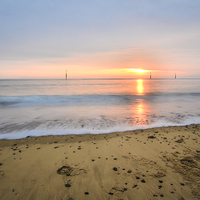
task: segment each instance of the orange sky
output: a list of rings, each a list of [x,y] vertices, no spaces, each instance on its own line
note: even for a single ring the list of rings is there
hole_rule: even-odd
[[[49,3],[48,1],[1,1],[0,7],[3,12],[0,12],[0,39],[1,43],[0,48],[0,79],[13,78],[34,78],[38,79],[43,78],[54,78],[63,79],[65,76],[65,70],[68,70],[68,77],[72,79],[77,78],[148,78],[150,70],[153,78],[172,78],[176,72],[178,77],[200,77],[200,62],[199,55],[200,45],[199,41],[200,25],[199,20],[200,14],[199,9],[200,5],[200,1],[124,1],[107,1],[103,0],[99,1],[63,1],[59,3],[53,0]],[[132,69],[143,69],[148,71],[144,73],[137,73]]]
[[[185,63],[169,62],[166,61],[165,54],[157,53],[154,51],[144,51],[136,49],[127,49],[119,51],[103,53],[83,54],[74,54],[67,58],[59,58],[31,60],[17,61],[15,60],[14,64],[4,62],[8,66],[4,69],[4,73],[0,75],[3,78],[14,78],[12,77],[21,78],[56,78],[61,79],[65,77],[65,71],[68,70],[68,79],[81,78],[149,78],[150,71],[153,78],[173,78],[176,72],[177,77],[185,77],[185,75],[191,75],[195,72],[190,73],[181,69]],[[142,73],[137,71],[139,68],[144,70]]]

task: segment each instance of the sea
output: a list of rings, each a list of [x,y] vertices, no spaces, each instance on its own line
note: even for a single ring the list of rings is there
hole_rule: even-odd
[[[193,124],[200,123],[200,79],[73,79],[63,80],[59,79],[21,80],[2,79],[0,82],[0,139],[15,139],[30,136],[57,135],[80,134],[97,134],[140,129],[144,129],[153,127],[174,126]]]

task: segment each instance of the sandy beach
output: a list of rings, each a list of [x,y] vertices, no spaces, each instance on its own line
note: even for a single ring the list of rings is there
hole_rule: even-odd
[[[147,199],[172,199],[179,200],[200,199],[200,125],[190,125],[188,126],[165,127],[114,133],[93,135],[94,134],[55,136],[29,137],[16,140],[0,140],[0,200],[28,199],[55,200],[103,199],[121,199],[125,200],[130,199],[142,200]]]

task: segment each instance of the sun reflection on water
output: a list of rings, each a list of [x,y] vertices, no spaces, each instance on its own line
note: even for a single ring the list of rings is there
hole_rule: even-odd
[[[137,93],[140,95],[142,95],[144,90],[143,84],[143,80],[142,79],[138,79],[140,80],[137,80]]]

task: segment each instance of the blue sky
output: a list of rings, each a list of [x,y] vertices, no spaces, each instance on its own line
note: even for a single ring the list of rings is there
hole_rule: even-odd
[[[142,68],[157,72],[165,71],[167,75],[176,71],[183,77],[200,77],[200,7],[200,1],[195,0],[171,1],[142,0],[140,1],[116,0],[106,1],[102,0],[84,1],[66,1],[44,0],[26,1],[0,0],[0,39],[1,43],[0,48],[0,78],[62,78],[63,74],[63,70],[67,68],[71,73],[71,78],[81,77],[81,75],[89,77],[120,76],[113,69],[131,68]],[[134,74],[127,75],[125,72],[122,76],[133,76]],[[109,71],[105,71],[111,69],[114,71]]]

